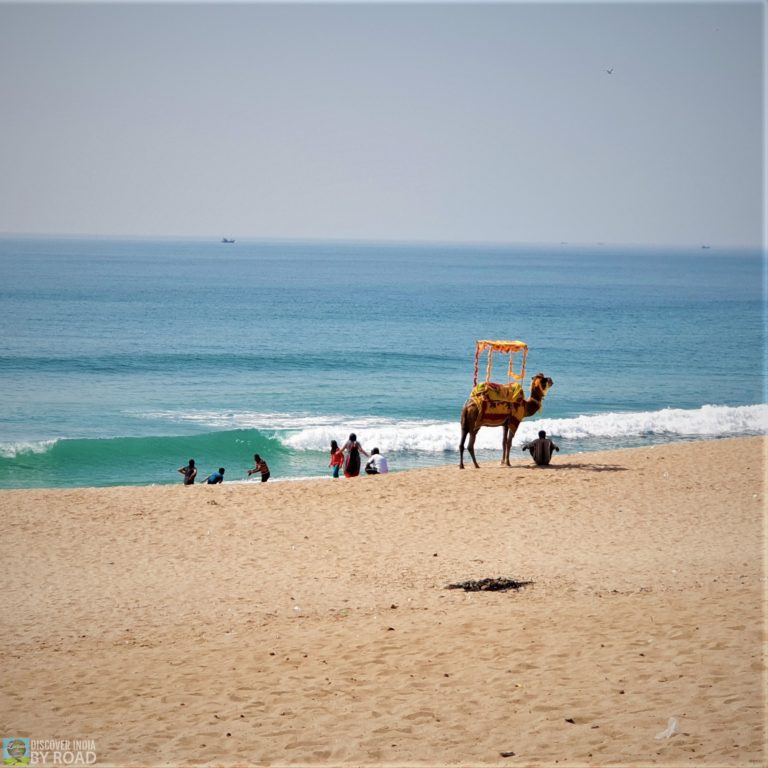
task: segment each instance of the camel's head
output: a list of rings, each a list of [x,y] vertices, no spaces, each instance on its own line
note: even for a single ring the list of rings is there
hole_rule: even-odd
[[[531,386],[531,393],[540,395],[538,397],[544,397],[553,384],[553,380],[542,373],[538,372],[532,379]]]

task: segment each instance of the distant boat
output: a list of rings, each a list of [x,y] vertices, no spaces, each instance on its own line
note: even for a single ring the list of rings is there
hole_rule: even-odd
[[[710,249],[710,246],[705,244],[700,247],[703,249]]]
[[[229,239],[225,237],[223,238],[222,238],[221,242],[224,243],[230,244],[235,242],[235,240],[233,239]]]

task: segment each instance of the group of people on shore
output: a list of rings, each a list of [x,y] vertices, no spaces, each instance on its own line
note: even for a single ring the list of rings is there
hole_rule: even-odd
[[[268,482],[270,475],[270,471],[266,461],[259,456],[259,454],[254,454],[254,467],[246,472],[248,477],[257,473],[261,473],[261,482]],[[180,467],[177,471],[184,476],[183,485],[193,485],[198,473],[194,459],[190,459],[187,465]],[[206,478],[204,484],[219,484],[223,482],[225,471],[225,467],[220,467]]]
[[[345,478],[357,477],[360,473],[361,464],[360,453],[364,455],[369,459],[365,466],[366,474],[372,475],[388,473],[388,463],[386,458],[382,455],[377,447],[373,448],[369,455],[358,441],[355,433],[351,433],[347,442],[340,448],[336,440],[332,440],[330,446],[330,461],[329,466],[332,470],[332,478],[338,478],[342,472]]]
[[[389,471],[387,459],[382,455],[377,447],[373,448],[370,454],[366,451],[358,441],[356,436],[353,432],[344,446],[340,448],[336,440],[331,440],[330,453],[330,466],[332,470],[332,476],[337,479],[343,471],[343,476],[349,478],[359,476],[361,468],[360,453],[369,458],[364,469],[366,474],[372,475],[385,474]],[[266,461],[258,454],[254,454],[254,467],[247,471],[247,477],[260,473],[262,484],[270,479],[270,471]],[[194,485],[198,473],[194,459],[190,459],[187,465],[178,468],[178,472],[183,475],[183,485]],[[225,467],[220,467],[202,481],[206,484],[220,484],[224,481]]]
[[[342,473],[346,479],[359,476],[361,468],[360,453],[368,458],[364,468],[365,473],[371,475],[387,474],[389,470],[387,460],[375,446],[369,455],[358,441],[355,433],[351,433],[346,443],[340,448],[336,440],[330,442],[330,461],[329,466],[332,470],[332,478],[339,478]],[[530,452],[535,463],[540,466],[549,465],[553,452],[559,451],[559,447],[541,430],[538,434],[538,439],[524,444],[521,450]],[[270,479],[270,471],[266,461],[258,454],[254,454],[254,467],[247,471],[247,476],[260,473],[262,484]],[[184,476],[183,485],[193,485],[197,476],[197,470],[194,459],[190,459],[187,465],[179,468],[178,472]],[[220,484],[224,480],[225,468],[220,467],[205,479],[205,484]]]

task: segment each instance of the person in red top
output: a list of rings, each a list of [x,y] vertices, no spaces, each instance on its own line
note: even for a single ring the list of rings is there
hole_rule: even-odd
[[[254,454],[254,460],[255,466],[253,469],[249,469],[247,474],[249,478],[252,474],[261,473],[261,483],[267,482],[270,476],[270,470],[265,460],[261,458],[258,454]]]
[[[332,439],[330,447],[330,461],[329,465],[333,470],[333,478],[338,478],[342,466],[344,461],[344,453],[339,447],[337,441],[333,440]]]

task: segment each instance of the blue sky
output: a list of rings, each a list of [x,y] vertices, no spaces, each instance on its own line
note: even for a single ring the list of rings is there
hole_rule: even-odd
[[[452,241],[457,242],[601,242],[686,245],[759,245],[763,236],[763,4],[741,3],[394,4],[0,4],[0,103],[3,107],[0,165],[0,233]]]

